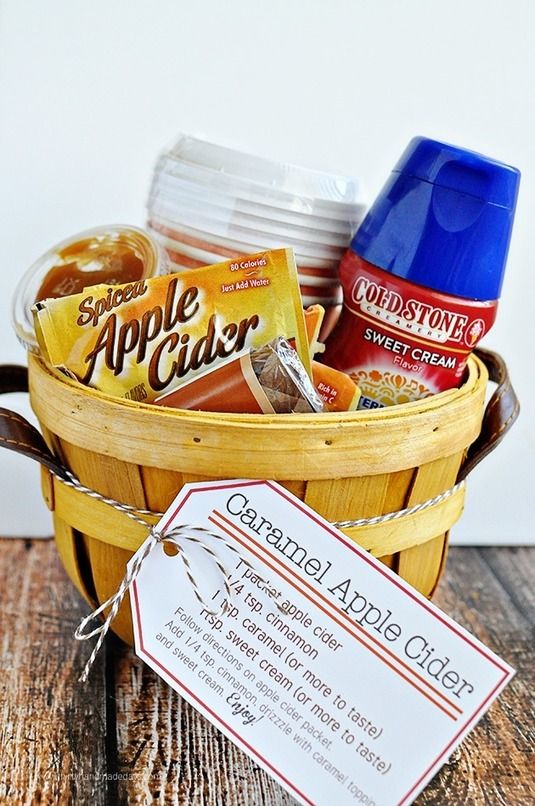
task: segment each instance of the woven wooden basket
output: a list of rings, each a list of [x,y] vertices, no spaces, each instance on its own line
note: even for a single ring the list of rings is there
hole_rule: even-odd
[[[0,437],[3,444],[43,462],[43,495],[53,513],[56,544],[63,563],[76,588],[94,605],[104,601],[116,591],[125,571],[125,564],[144,539],[149,530],[107,504],[64,484],[59,477],[63,465],[85,485],[120,502],[157,513],[165,510],[183,485],[191,481],[242,478],[273,478],[332,522],[365,518],[403,509],[436,496],[455,485],[464,462],[466,471],[499,439],[516,416],[517,402],[502,411],[503,400],[511,400],[502,385],[484,413],[488,374],[485,363],[471,356],[464,386],[421,401],[375,411],[316,415],[226,415],[164,409],[107,396],[70,381],[44,365],[36,356],[29,356],[29,385],[31,401],[46,441],[19,416],[4,409],[1,421],[22,430],[15,438]],[[431,597],[444,566],[449,529],[463,511],[464,487],[446,499],[422,511],[390,522],[344,529],[346,533],[426,595]],[[112,629],[128,643],[133,639],[129,605],[125,600]],[[495,380],[504,381],[504,363],[491,354],[485,354],[492,374],[502,368]],[[467,450],[483,429],[494,433],[479,438],[476,451],[466,465]],[[18,384],[3,383],[3,391],[14,391]],[[157,516],[143,516],[148,525],[157,522]],[[497,409],[501,419],[496,427]]]

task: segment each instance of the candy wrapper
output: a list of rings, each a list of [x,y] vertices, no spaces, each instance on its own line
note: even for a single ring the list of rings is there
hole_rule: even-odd
[[[307,413],[323,411],[322,400],[314,388],[294,349],[282,338],[278,338],[258,349],[251,350],[229,359],[213,369],[208,370],[177,389],[156,399],[156,404],[177,408],[217,412],[248,413],[289,413],[298,412]]]
[[[284,248],[181,273],[146,279],[119,286],[98,285],[72,296],[38,302],[33,308],[38,341],[45,360],[86,384],[115,396],[149,402],[223,361],[250,348],[262,347],[280,335],[292,341],[308,374],[312,373],[293,252]]]
[[[361,392],[359,388],[348,374],[315,361],[312,362],[313,381],[315,388],[323,401],[324,410],[329,412],[344,411],[352,411],[357,409],[361,396]]]

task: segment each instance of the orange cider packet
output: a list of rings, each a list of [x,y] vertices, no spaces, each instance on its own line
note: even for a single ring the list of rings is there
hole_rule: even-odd
[[[325,313],[325,309],[320,304],[315,304],[306,308],[304,312],[306,331],[310,357],[312,362],[312,378],[314,386],[323,402],[324,411],[331,412],[356,410],[361,394],[359,389],[350,376],[343,372],[332,368],[313,360],[315,354],[325,351],[325,345],[318,340]]]
[[[85,384],[112,395],[150,403],[164,392],[177,388],[189,379],[244,349],[261,347],[279,336],[291,340],[307,372],[312,373],[294,256],[291,249],[277,249],[184,272],[145,279],[117,286],[97,285],[71,296],[37,302],[32,309],[40,348],[45,360]]]

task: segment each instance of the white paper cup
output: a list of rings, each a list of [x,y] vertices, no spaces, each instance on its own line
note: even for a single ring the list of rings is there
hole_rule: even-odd
[[[188,167],[198,174],[203,172],[214,182],[229,182],[236,186],[241,183],[250,188],[253,193],[259,189],[263,198],[276,200],[277,207],[284,198],[306,200],[313,206],[322,207],[328,211],[335,209],[340,211],[343,204],[347,210],[362,202],[362,194],[360,186],[354,179],[260,157],[241,151],[209,142],[203,139],[182,134],[165,154],[164,158]]]
[[[162,234],[175,241],[187,243],[213,253],[220,254],[226,259],[243,255],[251,254],[273,248],[292,246],[291,243],[282,242],[272,246],[252,241],[247,242],[226,237],[172,221],[158,216],[154,216],[149,219],[148,229],[158,239],[158,233]],[[325,258],[304,254],[298,249],[293,246],[297,264],[302,266],[336,271],[341,257],[338,253],[335,257]]]

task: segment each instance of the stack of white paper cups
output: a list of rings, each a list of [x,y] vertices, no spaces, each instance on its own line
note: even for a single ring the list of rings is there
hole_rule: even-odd
[[[327,309],[326,325],[335,320],[341,306],[342,296],[337,271],[339,262],[364,214],[365,208],[358,183],[348,178],[319,172],[254,156],[182,134],[172,148],[162,154],[156,165],[148,202],[148,229],[169,255],[172,271],[187,270],[271,248],[290,247],[294,249],[304,306],[319,303]]]

